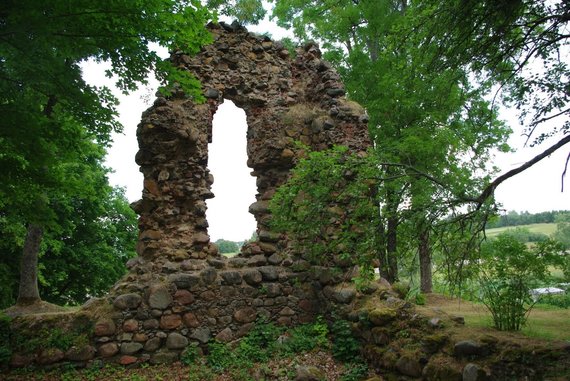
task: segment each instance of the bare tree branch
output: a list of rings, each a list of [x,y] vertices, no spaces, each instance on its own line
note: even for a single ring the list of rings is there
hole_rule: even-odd
[[[552,146],[522,165],[498,177],[489,184],[483,191],[476,201],[479,207],[493,194],[495,190],[501,183],[510,178],[518,174],[531,167],[560,148],[566,144],[570,142],[570,135],[566,135],[562,139]]]

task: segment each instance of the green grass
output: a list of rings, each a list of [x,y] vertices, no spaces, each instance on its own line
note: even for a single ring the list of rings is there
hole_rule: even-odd
[[[570,309],[564,309],[553,306],[545,305],[537,305],[531,310],[527,323],[522,329],[522,333],[529,337],[539,338],[543,339],[570,340]],[[437,307],[445,312],[464,317],[466,326],[479,327],[492,327],[493,325],[491,314],[482,304],[463,300],[438,297],[435,301],[428,302],[428,306],[433,307]]]
[[[486,232],[487,237],[491,238],[499,234],[509,230],[513,230],[517,228],[523,228],[528,229],[530,232],[537,233],[547,234],[545,235],[551,236],[556,230],[557,225],[554,223],[537,223],[539,224],[534,224],[515,226],[511,226],[489,229],[487,229]]]

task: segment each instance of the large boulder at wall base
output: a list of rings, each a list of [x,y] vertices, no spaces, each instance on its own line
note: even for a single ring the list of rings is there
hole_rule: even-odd
[[[114,300],[113,304],[117,309],[121,310],[136,309],[140,305],[142,301],[142,297],[138,294],[132,293],[120,295]]]

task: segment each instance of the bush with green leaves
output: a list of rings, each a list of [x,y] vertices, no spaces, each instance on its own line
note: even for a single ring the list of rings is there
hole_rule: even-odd
[[[360,381],[365,379],[369,372],[368,365],[363,361],[361,362],[354,362],[346,364],[346,368],[345,372],[341,375],[340,381]]]
[[[360,350],[361,344],[354,336],[351,327],[350,322],[340,319],[335,319],[331,327],[332,341],[332,352],[334,357],[338,360],[345,362],[359,362],[360,358]]]
[[[300,160],[292,172],[292,176],[286,183],[279,187],[270,204],[272,215],[272,227],[277,231],[286,232],[306,259],[312,263],[325,265],[333,253],[350,262],[359,265],[360,274],[355,279],[357,287],[365,287],[374,277],[373,260],[379,257],[378,233],[382,222],[377,210],[378,202],[372,179],[377,175],[377,164],[372,158],[372,154],[365,156],[353,154],[347,147],[337,146],[325,151],[309,152],[309,147],[299,146],[308,153],[307,157]],[[333,225],[339,228],[331,231]]]
[[[200,352],[198,347],[194,345],[190,345],[182,352],[181,357],[181,362],[185,365],[189,366],[196,363],[200,355]]]
[[[502,330],[520,330],[524,325],[531,310],[535,303],[531,297],[530,290],[549,280],[551,266],[561,266],[564,258],[562,246],[554,241],[548,240],[537,243],[534,247],[530,248],[510,234],[501,234],[495,239],[484,243],[481,248],[481,257],[479,262],[471,264],[478,269],[478,274],[481,300],[491,313],[495,328]]]
[[[278,346],[278,338],[283,330],[265,319],[259,319],[248,334],[240,340],[236,347],[232,347],[231,345],[218,342],[213,342],[208,345],[208,351],[207,364],[216,372],[222,372],[231,369],[237,372],[243,369],[249,369],[257,362],[263,362],[267,361],[277,352]]]
[[[329,343],[328,336],[329,331],[326,323],[322,317],[318,317],[314,323],[302,324],[288,331],[290,337],[285,343],[283,350],[287,353],[295,354],[297,353],[310,351],[316,348],[327,348]]]
[[[222,372],[234,365],[236,357],[232,349],[229,345],[215,341],[209,343],[208,348],[208,352],[207,363],[210,367],[210,368],[216,372]]]

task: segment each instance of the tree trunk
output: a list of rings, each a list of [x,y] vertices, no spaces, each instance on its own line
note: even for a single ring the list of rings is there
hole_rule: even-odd
[[[387,230],[387,254],[386,254],[388,262],[388,276],[387,280],[391,283],[397,282],[398,278],[398,271],[397,248],[397,235],[398,219],[396,215],[392,215],[388,217]]]
[[[420,269],[420,288],[421,292],[426,293],[432,293],[432,271],[431,256],[429,238],[429,228],[426,226],[422,227],[419,235],[419,245],[418,249],[419,253]]]
[[[40,226],[33,224],[29,224],[23,250],[20,271],[19,295],[18,296],[17,305],[28,305],[38,301],[40,301],[38,286],[38,258],[40,245],[43,234],[43,230]]]

